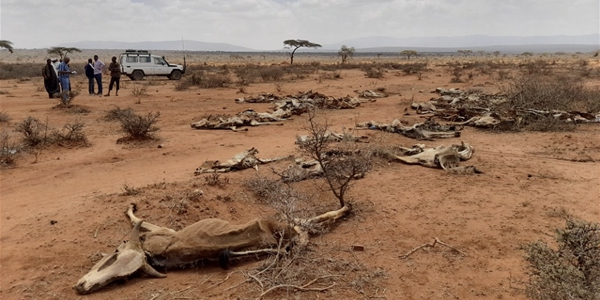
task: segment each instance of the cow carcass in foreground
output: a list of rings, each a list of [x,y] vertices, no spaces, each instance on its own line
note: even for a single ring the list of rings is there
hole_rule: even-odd
[[[190,265],[202,260],[218,260],[222,267],[226,267],[230,258],[266,254],[275,254],[288,251],[292,244],[306,245],[308,241],[308,235],[307,228],[316,224],[335,221],[347,215],[351,210],[351,206],[347,205],[337,210],[331,211],[309,219],[291,219],[287,224],[267,219],[256,219],[240,225],[232,224],[227,221],[219,219],[203,219],[179,231],[145,222],[134,215],[135,205],[131,204],[126,212],[132,224],[133,228],[129,241],[123,244],[112,254],[106,256],[94,265],[91,270],[80,279],[73,287],[79,294],[87,294],[98,290],[119,279],[126,279],[139,272],[155,277],[161,278],[167,276],[154,268],[160,268]]]

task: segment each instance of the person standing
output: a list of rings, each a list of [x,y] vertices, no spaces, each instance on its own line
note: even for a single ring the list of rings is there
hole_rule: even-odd
[[[60,92],[60,88],[57,74],[55,69],[52,63],[51,59],[47,59],[46,64],[42,71],[42,73],[44,80],[44,86],[50,98],[54,98],[54,95]]]
[[[90,58],[88,61],[87,65],[84,68],[86,77],[88,78],[89,88],[88,87],[89,93],[89,95],[94,95],[94,78],[95,80],[94,73],[94,68],[92,59]]]
[[[113,56],[112,61],[109,66],[108,69],[110,72],[111,78],[109,86],[109,90],[107,94],[104,96],[110,96],[110,92],[111,92],[113,88],[113,84],[117,83],[116,84],[116,90],[115,95],[118,96],[118,92],[120,87],[120,78],[121,74],[120,65],[117,61],[117,57]]]
[[[68,105],[70,100],[70,76],[72,73],[69,66],[70,58],[66,57],[59,65],[57,70],[62,89],[62,102],[64,105]]]
[[[97,95],[102,95],[103,88],[102,87],[102,72],[105,66],[105,65],[100,59],[99,61],[98,55],[94,55],[94,64],[93,62],[94,70],[94,76],[96,81],[98,85],[98,91]]]

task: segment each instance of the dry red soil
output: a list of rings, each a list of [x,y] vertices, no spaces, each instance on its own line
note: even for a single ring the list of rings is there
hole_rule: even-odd
[[[211,187],[203,176],[194,176],[194,170],[206,160],[225,160],[240,152],[255,146],[263,158],[299,154],[294,142],[297,135],[305,134],[306,118],[300,115],[280,126],[252,127],[246,132],[192,130],[189,124],[210,113],[236,113],[247,107],[268,112],[269,104],[235,104],[234,98],[262,93],[289,94],[310,90],[337,97],[356,94],[355,90],[385,88],[391,95],[349,110],[328,110],[319,112],[331,122],[333,131],[351,130],[357,122],[371,121],[390,122],[396,118],[412,123],[424,120],[409,109],[412,101],[428,101],[436,87],[461,88],[476,86],[491,93],[497,90],[486,75],[477,75],[471,83],[451,84],[448,72],[443,67],[433,67],[419,79],[388,70],[383,79],[367,79],[361,70],[341,70],[341,79],[318,80],[317,73],[303,79],[249,85],[241,95],[239,87],[175,91],[173,81],[158,79],[148,86],[148,96],[134,97],[131,92],[136,84],[126,79],[118,97],[87,96],[84,76],[73,76],[74,83],[81,82],[82,94],[76,97],[73,104],[90,110],[89,114],[74,114],[67,109],[55,108],[57,101],[47,98],[41,76],[28,81],[0,80],[1,111],[11,115],[11,121],[0,126],[15,137],[14,126],[29,115],[58,128],[77,119],[83,121],[90,146],[70,148],[55,146],[22,155],[13,167],[1,170],[1,299],[250,299],[260,295],[260,286],[243,275],[262,265],[260,260],[242,261],[226,271],[213,264],[167,271],[167,278],[157,279],[140,276],[111,285],[92,295],[80,296],[71,288],[100,257],[128,238],[131,227],[124,213],[129,203],[137,202],[140,216],[149,222],[178,229],[202,218],[216,217],[238,223],[274,214],[273,209],[258,202],[242,183],[257,174],[253,169],[222,175],[229,183]],[[357,180],[349,196],[354,205],[354,213],[325,234],[313,238],[309,248],[313,255],[337,263],[333,287],[321,292],[278,289],[265,298],[315,299],[320,298],[345,299],[379,298],[390,299],[525,299],[526,267],[520,245],[540,239],[552,243],[554,230],[563,226],[565,214],[589,221],[599,222],[600,125],[596,124],[580,125],[574,132],[546,133],[496,133],[465,127],[460,138],[424,142],[429,146],[466,142],[475,146],[475,154],[467,164],[476,166],[485,173],[478,175],[454,175],[438,169],[378,162],[364,179]],[[115,107],[134,109],[138,113],[160,111],[158,140],[141,143],[116,144],[122,135],[118,123],[103,120],[107,111]],[[325,190],[320,180],[311,180],[298,185],[319,199],[314,214],[337,208],[337,200]],[[406,146],[422,143],[399,135],[375,131],[357,131],[375,144]],[[436,237],[467,255],[439,245],[426,251],[420,249],[405,260],[399,257]],[[185,211],[176,208],[188,192],[203,189],[204,196],[188,204]],[[122,196],[124,185],[141,189],[137,195]],[[270,166],[260,166],[260,175],[271,176]],[[274,169],[284,169],[290,161],[272,164]],[[354,245],[364,246],[364,251],[352,251]]]

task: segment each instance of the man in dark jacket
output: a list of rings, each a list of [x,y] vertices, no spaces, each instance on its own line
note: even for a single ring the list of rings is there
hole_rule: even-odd
[[[44,80],[44,86],[49,96],[49,98],[53,98],[55,94],[60,93],[60,88],[57,73],[52,64],[51,59],[47,59],[47,63],[43,69],[42,73]]]
[[[110,96],[110,92],[112,91],[113,87],[113,86],[116,82],[116,90],[115,95],[118,96],[119,87],[120,83],[121,70],[120,65],[117,61],[117,58],[113,55],[112,60],[108,68],[109,72],[110,70],[111,79],[109,85],[109,90],[107,94],[104,96]]]
[[[94,78],[95,80],[94,73],[94,68],[91,57],[88,61],[87,65],[84,68],[86,77],[87,77],[89,82],[89,86],[88,91],[89,89],[89,95],[94,95]]]

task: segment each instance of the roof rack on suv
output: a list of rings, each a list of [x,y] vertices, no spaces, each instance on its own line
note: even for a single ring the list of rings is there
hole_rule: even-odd
[[[143,54],[147,54],[150,52],[146,50],[140,50],[128,49],[124,51],[127,53],[134,53]]]

